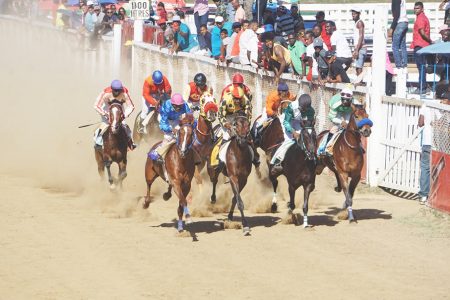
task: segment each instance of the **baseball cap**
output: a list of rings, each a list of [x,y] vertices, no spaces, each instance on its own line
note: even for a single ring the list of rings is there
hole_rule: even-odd
[[[441,25],[438,29],[438,32],[445,31],[445,30],[449,30],[450,29],[448,25],[447,24],[443,24],[445,25]]]
[[[94,5],[94,2],[90,0],[89,1],[88,0],[86,4],[88,5],[86,6],[90,6]]]
[[[356,7],[352,7],[351,11],[354,11],[358,13],[361,13],[362,9],[360,7],[354,6]]]
[[[331,58],[329,57],[335,56],[335,52],[333,51],[326,51],[325,56],[327,58]]]
[[[181,22],[181,20],[180,16],[176,15],[174,15],[172,19],[172,22],[179,21],[177,22]]]
[[[215,18],[215,22],[220,23],[222,23],[224,20],[222,16],[216,16]]]
[[[313,47],[321,47],[322,49],[323,45],[323,42],[321,38],[315,38],[313,42]]]

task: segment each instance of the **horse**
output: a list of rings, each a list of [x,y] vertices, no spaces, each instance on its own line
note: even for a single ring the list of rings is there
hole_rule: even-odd
[[[165,164],[166,172],[163,170],[164,166],[148,157],[145,166],[145,177],[147,185],[147,194],[143,206],[144,210],[148,208],[150,204],[150,195],[151,187],[154,181],[158,176],[168,181],[169,186],[167,191],[163,196],[164,200],[168,200],[171,197],[172,187],[179,200],[178,213],[178,224],[177,228],[179,232],[183,231],[183,213],[186,218],[186,223],[192,223],[187,205],[186,198],[190,191],[195,168],[193,145],[195,137],[194,128],[195,121],[192,114],[188,114],[180,121],[179,128],[176,133],[176,143],[170,146],[165,157]],[[153,146],[151,151],[155,149],[160,143],[158,143]],[[164,178],[167,174],[168,178]]]
[[[295,143],[287,151],[282,164],[283,166],[283,171],[282,173],[286,178],[288,182],[290,199],[288,212],[292,217],[296,225],[297,222],[296,218],[293,212],[295,205],[295,194],[297,189],[302,185],[304,190],[303,221],[304,228],[309,227],[308,218],[309,195],[315,189],[316,165],[317,161],[315,153],[316,147],[316,135],[313,121],[312,125],[307,127],[303,125],[299,135],[295,140]],[[272,212],[277,211],[276,194],[278,183],[277,177],[282,174],[273,175],[269,171],[269,178],[272,184],[274,192],[274,198],[272,204]]]
[[[103,135],[103,149],[95,149],[95,157],[97,162],[99,175],[103,178],[104,176],[104,170],[106,166],[108,178],[111,190],[115,188],[114,179],[111,173],[110,167],[113,162],[117,163],[119,167],[119,173],[118,182],[121,188],[122,184],[127,175],[126,168],[127,164],[128,136],[122,122],[124,120],[124,116],[122,104],[118,100],[114,100],[110,103],[108,117],[109,125],[104,134]]]
[[[337,183],[336,192],[344,191],[345,196],[345,200],[343,204],[343,210],[347,209],[349,222],[356,222],[352,209],[352,205],[354,192],[361,178],[361,173],[364,163],[364,150],[361,145],[361,135],[365,137],[369,137],[371,133],[371,122],[368,118],[364,103],[363,105],[352,105],[352,113],[349,122],[346,127],[337,139],[333,147],[333,157],[325,156],[319,158],[319,163],[316,170],[317,175],[321,174],[324,168],[328,167],[335,175]],[[321,144],[321,140],[329,130],[319,133],[317,147]],[[357,121],[363,123],[364,125],[357,126]],[[350,183],[347,182],[349,177],[351,177]]]
[[[228,216],[228,220],[232,221],[235,207],[237,203],[242,219],[242,223],[244,235],[250,235],[250,228],[244,214],[244,204],[240,194],[246,184],[252,168],[253,152],[250,145],[249,140],[250,122],[245,114],[237,113],[231,126],[232,136],[225,155],[225,161],[217,167],[208,166],[208,174],[213,185],[212,200],[216,198],[215,192],[219,174],[221,173],[229,178],[232,190],[234,195],[232,199],[232,204]]]

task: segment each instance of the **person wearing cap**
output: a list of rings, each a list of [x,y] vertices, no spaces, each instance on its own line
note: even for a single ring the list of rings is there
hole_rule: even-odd
[[[141,111],[138,132],[143,133],[147,133],[146,130],[147,125],[150,120],[146,120],[149,113],[155,110],[158,110],[162,103],[171,97],[172,89],[169,81],[166,76],[163,75],[161,71],[157,70],[145,79],[143,84],[142,99],[143,102]]]
[[[249,100],[251,101],[252,99],[252,95],[250,89],[247,85],[244,84],[244,78],[242,74],[238,72],[237,72],[233,74],[232,79],[232,83],[227,85],[222,91],[221,96],[222,99],[226,93],[230,93],[234,88],[241,87],[244,91],[244,93]]]
[[[341,31],[336,29],[336,24],[332,21],[326,21],[326,30],[327,34],[331,36],[330,40],[332,47],[330,50],[334,51],[336,55],[338,61],[346,66],[345,71],[349,68],[352,62],[353,58],[352,54],[351,49],[347,40]]]
[[[302,58],[303,58],[306,52],[306,48],[304,44],[300,41],[297,38],[295,34],[289,34],[288,36],[288,40],[289,44],[287,49],[290,51],[290,56],[292,60],[292,62],[294,74],[299,75],[301,79],[305,74],[304,71]]]
[[[222,43],[222,40],[220,36],[220,33],[223,28],[227,29],[228,34],[230,34],[232,30],[228,30],[228,28],[225,28],[224,23],[224,18],[220,16],[216,16],[215,21],[215,26],[212,28],[211,33],[211,44],[212,48],[211,52],[212,56],[213,57],[217,59],[220,55],[220,51]]]
[[[355,23],[355,26],[353,30],[353,44],[354,48],[353,53],[353,57],[355,60],[355,67],[357,75],[361,74],[364,64],[365,59],[366,57],[367,51],[364,40],[364,32],[365,26],[364,22],[360,19],[361,9],[362,8],[356,7],[351,8],[352,18]]]
[[[277,16],[275,24],[275,34],[284,38],[287,43],[288,36],[289,34],[293,34],[294,32],[294,20],[292,16],[288,12],[287,8],[283,6],[279,6],[277,9]]]
[[[184,23],[182,23],[180,18],[178,15],[174,15],[173,20],[172,29],[174,32],[174,36],[175,40],[174,45],[169,51],[172,52],[176,52],[181,51],[188,52],[193,46],[190,42],[191,36],[189,27]]]
[[[224,2],[225,1],[219,0],[214,0],[214,4],[216,5],[216,16],[221,16],[224,20],[225,22],[228,21],[227,7],[226,6]]]
[[[265,37],[265,44],[267,48],[266,56],[269,58],[269,66],[271,70],[275,72],[275,83],[278,83],[283,72],[289,71],[289,69],[291,66],[292,62],[289,50],[277,43],[274,43],[274,37],[275,37],[273,33],[266,33],[264,39]]]
[[[207,86],[207,80],[206,76],[202,73],[197,73],[195,76],[193,81],[188,83],[185,88],[183,94],[183,99],[187,99],[186,100],[191,110],[200,110],[200,104],[199,102],[202,95],[206,93],[213,94],[213,90]]]
[[[239,43],[240,37],[242,33],[243,32],[241,23],[237,22],[233,23],[232,28],[233,32],[230,38],[230,44],[232,45],[230,54],[230,58],[231,62],[235,63],[239,63]]]
[[[108,117],[109,107],[112,101],[117,101],[121,103],[123,108],[124,118],[122,124],[126,132],[129,139],[128,141],[128,145],[131,150],[137,148],[133,141],[131,129],[129,127],[125,122],[125,119],[134,111],[135,107],[132,101],[127,88],[123,86],[122,82],[119,80],[113,80],[110,85],[104,89],[99,95],[96,100],[94,104],[94,108],[101,117],[102,122],[99,127],[95,130],[94,137],[95,144],[94,148],[98,149],[102,149],[103,145],[103,135],[106,131],[109,126],[109,121]]]
[[[281,104],[282,106],[284,118],[283,117],[282,127],[284,135],[284,141],[280,147],[276,151],[271,160],[271,175],[276,176],[282,173],[283,171],[282,163],[289,148],[295,144],[303,128],[303,126],[308,127],[314,126],[315,120],[315,111],[311,105],[312,101],[310,95],[306,94],[302,94],[297,101],[287,101]]]
[[[327,79],[329,68],[326,57],[326,53],[327,51],[322,47],[324,46],[323,42],[321,38],[315,38],[313,42],[314,51],[314,55],[313,57],[315,61],[317,66],[318,76],[318,80],[320,84],[323,84]]]
[[[329,68],[328,73],[327,82],[332,83],[350,83],[350,80],[345,70],[342,65],[342,62],[337,60],[336,53],[332,51],[328,51],[325,53],[325,57],[327,61]]]
[[[303,17],[301,15],[299,11],[298,4],[295,3],[291,5],[290,13],[294,21],[294,32],[298,33],[300,31],[305,29]]]
[[[160,27],[162,31],[163,39],[164,41],[162,46],[160,47],[163,48],[167,48],[169,49],[173,47],[174,43],[174,33],[171,26],[172,22],[170,21],[166,21],[166,22],[159,20],[158,19],[158,24]]]
[[[326,154],[332,155],[332,148],[336,139],[339,135],[338,133],[341,129],[345,129],[350,119],[351,115],[353,111],[352,104],[356,104],[353,95],[353,91],[350,86],[344,88],[341,92],[335,95],[330,99],[329,104],[329,110],[328,117],[329,121],[333,124],[328,134],[324,136],[319,147],[318,154],[321,155]]]
[[[321,27],[321,37],[324,43],[327,47],[327,48],[331,50],[332,49],[331,40],[330,42],[331,37],[332,36],[327,33],[326,28],[325,13],[322,11],[318,11],[320,12],[317,12],[315,17],[316,19],[317,25]]]

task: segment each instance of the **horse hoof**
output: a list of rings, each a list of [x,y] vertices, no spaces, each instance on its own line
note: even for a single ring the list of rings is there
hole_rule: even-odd
[[[250,234],[250,227],[244,227],[243,230],[244,236],[249,236]]]
[[[150,201],[145,200],[142,207],[144,208],[142,209],[147,209],[149,207]]]
[[[113,183],[111,184],[110,184],[109,188],[110,186],[110,190],[115,190],[116,189],[116,185]]]
[[[167,201],[168,200],[171,198],[172,194],[171,193],[167,193],[167,192],[163,194],[163,200]]]
[[[214,195],[213,194],[210,198],[210,202],[211,204],[215,204],[216,202],[216,196]]]
[[[272,213],[276,213],[277,211],[277,203],[272,203],[271,210]]]
[[[186,222],[185,220],[186,224],[193,224],[193,221],[191,217],[189,216],[188,218],[186,215]]]
[[[334,188],[335,192],[339,192],[338,193],[342,191],[342,188],[340,187],[336,187]]]
[[[352,224],[357,224],[357,220],[354,218],[350,219],[349,218],[349,223]]]

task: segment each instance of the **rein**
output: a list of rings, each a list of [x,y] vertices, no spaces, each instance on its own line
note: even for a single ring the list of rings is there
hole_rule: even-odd
[[[345,129],[343,134],[345,143],[349,147],[353,150],[358,150],[359,147],[358,147],[360,143],[358,143],[358,146],[355,146],[351,145],[347,139],[346,134],[347,132],[354,135],[356,139],[359,139],[360,141],[360,135],[359,131],[357,131],[353,129]],[[352,116],[353,120],[356,122],[355,118],[356,117]]]

